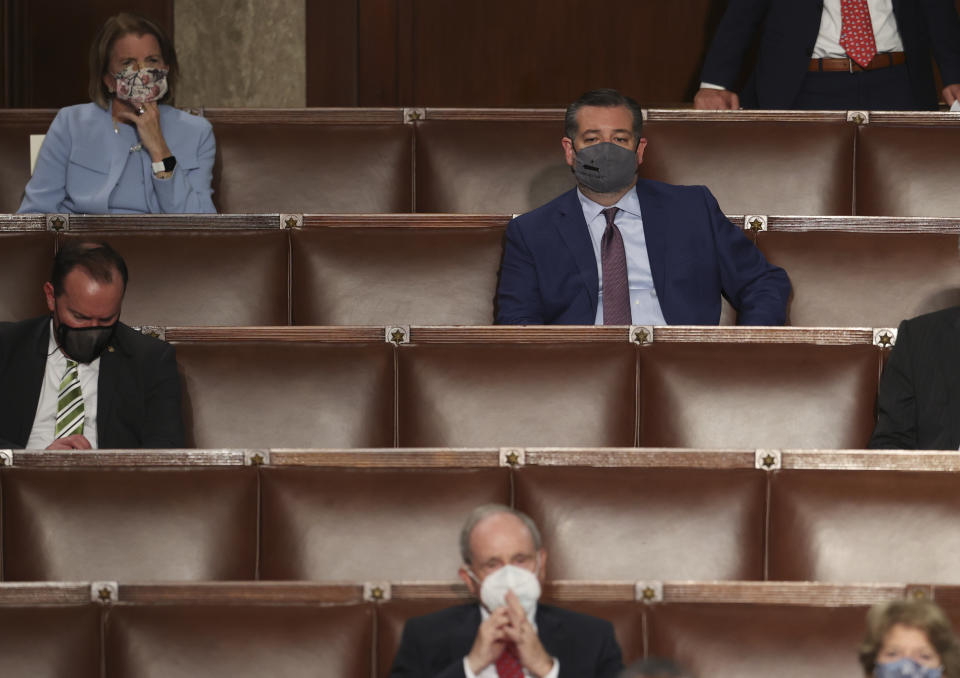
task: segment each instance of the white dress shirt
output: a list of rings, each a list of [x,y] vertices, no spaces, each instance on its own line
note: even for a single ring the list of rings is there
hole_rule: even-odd
[[[466,656],[463,660],[465,678],[498,678],[498,674],[495,661],[476,674],[470,669]],[[559,660],[554,657],[552,669],[541,678],[557,678],[559,674]],[[490,613],[480,604],[481,620],[481,624],[489,618]],[[537,629],[534,617],[536,612],[536,608],[534,608],[533,615],[528,616],[528,620],[533,628]],[[533,678],[531,674],[524,668],[523,673],[526,678]]]
[[[632,325],[666,325],[654,285],[645,239],[639,201],[636,190],[630,189],[614,206],[619,208],[614,221],[622,236],[626,255]],[[606,207],[587,198],[578,187],[577,192],[590,234],[598,270],[599,294],[595,324],[603,325],[603,278],[601,260],[601,240],[606,227],[606,219],[602,212]]]
[[[842,24],[841,0],[824,0],[819,34],[813,50],[812,58],[846,58],[846,52],[839,43]],[[876,47],[878,53],[903,51],[903,46],[893,11],[892,0],[867,0],[875,36]],[[701,87],[709,89],[726,89],[725,87],[711,83],[701,82]]]
[[[51,318],[50,325],[50,336],[48,344],[48,354],[37,408],[29,439],[26,446],[27,449],[45,449],[54,441],[58,399],[60,384],[67,370],[67,359],[58,346],[54,337],[53,322]],[[78,375],[84,403],[84,420],[83,433],[93,448],[97,449],[97,389],[100,357],[88,364],[78,363]]]

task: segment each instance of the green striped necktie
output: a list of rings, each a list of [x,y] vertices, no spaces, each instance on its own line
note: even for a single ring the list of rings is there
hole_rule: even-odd
[[[77,362],[68,359],[66,372],[60,384],[58,395],[58,404],[55,431],[55,438],[58,439],[75,434],[82,434],[84,427],[84,404],[79,379]]]

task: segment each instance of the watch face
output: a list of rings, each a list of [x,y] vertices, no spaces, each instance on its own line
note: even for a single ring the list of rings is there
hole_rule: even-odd
[[[176,160],[175,156],[169,156],[163,159],[164,171],[168,172],[173,171],[176,166]]]

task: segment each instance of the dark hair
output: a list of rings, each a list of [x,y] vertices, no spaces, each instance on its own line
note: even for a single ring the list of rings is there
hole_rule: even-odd
[[[575,138],[578,131],[578,126],[576,118],[578,111],[585,106],[592,106],[609,108],[623,106],[629,109],[633,116],[633,130],[636,141],[642,137],[643,113],[641,106],[637,101],[613,89],[596,89],[584,93],[575,101],[567,107],[565,116],[564,127],[565,136],[571,139]]]
[[[673,662],[669,660],[656,658],[649,658],[651,659],[641,660],[636,662],[625,669],[619,674],[619,678],[689,678],[690,675]]]
[[[124,259],[109,244],[102,242],[68,241],[61,245],[55,257],[50,278],[54,291],[54,296],[60,296],[63,292],[64,280],[71,271],[78,267],[83,268],[95,281],[113,283],[115,271],[120,274],[125,292],[128,280],[128,271]]]
[[[168,73],[166,78],[168,89],[164,96],[158,101],[162,103],[173,103],[179,74],[178,62],[172,41],[158,24],[143,16],[124,12],[111,17],[102,26],[91,44],[89,54],[89,76],[88,93],[92,101],[106,110],[114,94],[106,88],[103,77],[107,72],[114,43],[120,38],[129,34],[141,35],[151,34],[157,39]]]
[[[952,630],[949,620],[941,608],[932,601],[924,599],[897,599],[876,604],[869,610],[866,620],[867,629],[859,650],[859,659],[867,675],[873,675],[878,653],[883,645],[884,638],[894,625],[899,624],[921,630],[941,658],[944,678],[960,678],[960,645]]]

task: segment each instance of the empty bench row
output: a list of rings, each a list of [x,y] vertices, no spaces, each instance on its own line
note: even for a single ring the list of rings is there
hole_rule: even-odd
[[[825,330],[794,328],[624,328],[483,328],[376,327],[361,328],[168,328],[164,337],[175,346],[182,381],[183,411],[189,447],[461,447],[566,445],[604,447],[771,448],[845,449],[866,447],[872,431],[879,378],[895,330]]]
[[[215,204],[221,212],[402,213],[523,213],[573,187],[573,178],[561,154],[562,110],[428,110],[405,113],[403,109],[302,109],[298,110],[216,109],[205,111],[217,138],[217,153],[213,183]],[[731,213],[922,216],[960,216],[960,198],[954,189],[960,179],[960,171],[949,149],[960,147],[960,123],[950,114],[872,114],[849,123],[844,112],[796,115],[778,114],[648,111],[644,135],[649,141],[642,169],[644,177],[679,184],[705,184],[713,190],[722,208]],[[56,111],[0,110],[0,212],[16,212],[30,173],[30,134],[44,134]]]
[[[409,618],[468,601],[462,589],[451,585],[426,587],[405,585],[377,590],[379,598],[363,600],[357,586],[245,584],[177,586],[105,583],[44,585],[27,590],[17,586],[0,585],[0,671],[5,675],[43,678],[67,675],[77,678],[174,678],[200,676],[241,678],[268,675],[296,678],[321,675],[342,678],[387,678],[404,624]],[[865,614],[870,604],[918,592],[935,596],[955,624],[960,620],[960,607],[954,587],[861,586],[857,587],[800,585],[779,593],[765,586],[683,583],[670,586],[679,599],[643,604],[620,595],[625,586],[607,585],[547,588],[545,601],[611,621],[626,662],[653,656],[673,658],[697,676],[716,678],[804,678],[811,675],[862,678],[856,650],[864,631]]]
[[[956,452],[914,454],[855,451],[825,453],[764,451],[756,464],[754,451],[527,450],[524,458],[499,466],[497,450],[326,452],[260,451],[260,465],[243,465],[243,453],[212,452],[215,466],[201,453],[151,453],[137,465],[137,452],[101,454],[20,452],[0,472],[2,497],[2,564],[4,581],[201,581],[274,580],[301,581],[452,581],[460,564],[457,544],[461,523],[474,507],[487,503],[509,504],[529,514],[541,528],[548,555],[548,580],[626,581],[743,580],[851,582],[922,582],[960,585],[960,498],[955,490],[960,457]]]
[[[184,217],[34,217],[0,216],[0,321],[30,317],[47,312],[40,286],[47,280],[54,251],[60,242],[74,237],[108,240],[126,259],[132,274],[122,318],[132,325],[489,325],[494,322],[496,289],[508,216],[399,215],[359,217],[276,215]],[[787,321],[794,326],[897,326],[902,319],[960,303],[960,219],[746,217],[734,217],[770,261],[786,269],[794,286]],[[721,322],[735,323],[734,310],[727,305]]]

